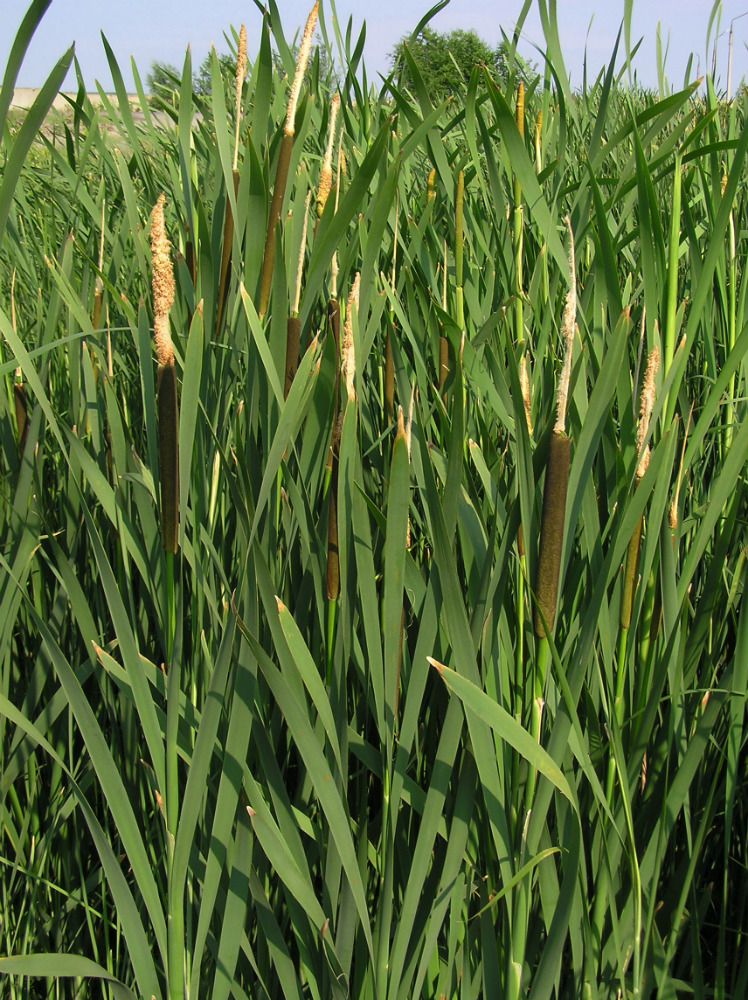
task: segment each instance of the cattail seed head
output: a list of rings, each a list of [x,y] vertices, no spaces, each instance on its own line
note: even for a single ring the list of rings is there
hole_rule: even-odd
[[[161,530],[163,547],[167,552],[176,553],[178,545],[179,501],[178,412],[177,384],[173,345],[169,330],[169,311],[174,299],[174,281],[169,242],[166,236],[164,222],[165,195],[161,193],[152,211],[151,242],[153,272],[152,277],[154,308],[154,332],[158,362],[157,398],[159,471],[161,502]]]
[[[320,173],[316,206],[317,218],[321,217],[332,186],[332,161],[336,128],[336,123],[340,102],[339,95],[336,91],[331,102],[327,144]]]
[[[345,382],[347,393],[349,399],[355,398],[354,380],[355,370],[355,354],[353,334],[353,307],[359,308],[360,272],[357,272],[348,298],[344,327],[344,332],[342,346],[342,355],[341,374]]]
[[[678,504],[675,496],[671,501],[668,514],[669,526],[673,532],[677,529],[679,520],[678,515]]]
[[[577,297],[574,243],[573,233],[569,216],[564,218],[569,234],[569,289],[567,293],[561,331],[562,338],[564,345],[564,360],[556,398],[557,416],[554,432],[565,433],[566,414],[571,370],[573,341],[576,327]]]
[[[151,214],[151,243],[153,272],[152,279],[154,318],[154,333],[159,366],[174,363],[174,350],[169,328],[169,312],[174,299],[174,279],[170,253],[171,245],[166,236],[164,221],[164,213],[165,195],[161,192]]]
[[[287,107],[287,114],[284,129],[285,134],[293,136],[295,129],[295,115],[302,83],[311,50],[313,35],[316,26],[319,4],[316,0],[307,18],[299,48],[295,73]]]
[[[546,637],[546,628],[543,623],[544,618],[550,633],[554,627],[565,515],[565,507],[568,485],[570,461],[570,438],[564,433],[554,429],[550,440],[548,460],[545,477],[536,586],[536,606],[534,614],[534,630],[538,637]]]
[[[655,399],[655,381],[660,362],[660,352],[656,345],[649,353],[640,397],[639,416],[637,431],[637,453],[638,459],[637,478],[641,479],[646,471],[649,459],[649,447],[644,448],[644,442],[647,436]]]
[[[238,166],[238,157],[240,130],[241,101],[244,82],[246,76],[247,62],[246,29],[243,23],[240,28],[238,43],[235,79],[235,128],[233,162],[233,170],[236,171]]]
[[[235,79],[235,103],[237,120],[241,104],[242,91],[247,69],[247,50],[246,29],[243,23],[240,28],[238,43],[236,72]]]

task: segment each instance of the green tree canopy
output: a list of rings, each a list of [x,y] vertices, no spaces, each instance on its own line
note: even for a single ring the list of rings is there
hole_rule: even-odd
[[[153,61],[146,77],[146,83],[149,91],[150,99],[149,103],[156,105],[163,103],[175,106],[180,86],[181,75],[178,69],[171,64],[159,61]]]
[[[503,81],[508,77],[511,65],[518,78],[526,80],[534,73],[534,67],[511,51],[511,47],[505,39],[494,49],[473,30],[456,29],[446,33],[440,33],[426,25],[412,42],[408,36],[404,36],[391,54],[393,68],[400,68],[400,83],[407,87],[412,85],[412,77],[404,56],[404,50],[406,46],[431,92],[440,97],[457,93],[464,89],[475,66],[484,65]]]
[[[416,64],[430,91],[441,96],[457,93],[465,86],[475,65],[485,64],[489,69],[497,70],[496,59],[497,53],[472,30],[457,29],[447,33],[440,33],[426,25],[413,42],[403,37],[391,55],[394,67],[400,67],[402,84],[408,86],[413,82],[404,55],[405,45]]]

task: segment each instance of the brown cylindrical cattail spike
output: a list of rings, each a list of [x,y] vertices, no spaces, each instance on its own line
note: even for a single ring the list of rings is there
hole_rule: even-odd
[[[634,591],[637,569],[639,548],[643,523],[643,516],[640,516],[628,545],[625,563],[624,577],[619,620],[622,628],[628,629],[631,621]]]
[[[169,328],[169,311],[174,299],[174,281],[169,242],[165,234],[164,215],[165,195],[161,193],[151,214],[152,281],[154,308],[154,332],[158,362],[157,403],[158,415],[158,443],[161,504],[161,531],[163,548],[169,552],[176,553],[178,541],[179,503],[178,419],[177,384],[173,344]]]
[[[441,334],[439,344],[439,384],[440,390],[443,386],[449,373],[449,344],[447,338]]]
[[[17,441],[20,452],[23,452],[28,434],[28,410],[26,394],[26,387],[22,381],[16,380],[13,385],[17,432]]]
[[[534,627],[537,637],[545,637],[546,629],[543,623],[544,617],[550,633],[554,627],[565,515],[565,508],[570,466],[570,439],[565,433],[555,430],[551,434],[548,460],[545,477],[536,586],[536,606],[534,614]]]

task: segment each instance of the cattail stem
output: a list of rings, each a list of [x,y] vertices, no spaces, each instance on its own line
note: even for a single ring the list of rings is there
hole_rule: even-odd
[[[276,230],[281,214],[294,138],[293,133],[283,133],[269,215],[260,279],[258,309],[258,315],[260,319],[264,318],[267,311],[274,265]]]
[[[515,272],[515,284],[514,288],[515,304],[514,312],[515,320],[515,338],[518,344],[524,342],[523,299],[523,218],[521,185],[517,175],[513,174],[512,192],[513,196],[513,245]],[[515,114],[515,119],[520,136],[524,138],[524,84],[520,81],[517,91]]]
[[[676,152],[674,160],[673,193],[670,238],[668,250],[668,265],[666,295],[666,305],[663,344],[664,349],[663,376],[666,378],[673,360],[675,345],[675,330],[677,306],[677,289],[680,239],[681,191],[681,155]],[[666,395],[662,411],[668,426],[673,414]]]
[[[542,130],[543,112],[541,108],[538,112],[536,119],[534,137],[535,159],[536,173],[541,173],[542,169]]]
[[[330,500],[328,522],[327,566],[326,581],[328,603],[327,614],[326,682],[329,689],[332,681],[333,658],[336,616],[340,585],[337,510],[338,484],[338,463],[337,452],[338,442],[336,438],[331,446],[332,465],[330,487]]]
[[[442,389],[449,373],[449,350],[448,341],[442,332],[439,342],[439,366],[438,377],[440,390]],[[443,270],[442,293],[442,308],[446,313],[447,305],[447,243],[445,238],[443,245]]]
[[[178,409],[177,384],[173,345],[169,329],[169,313],[174,297],[174,281],[169,242],[166,237],[164,222],[164,210],[165,196],[161,193],[152,212],[151,241],[153,270],[154,332],[158,361],[157,395],[159,472],[161,505],[161,531],[163,548],[168,552],[176,553],[178,544],[179,502]]]
[[[640,515],[627,548],[625,563],[623,586],[619,619],[621,629],[627,631],[630,626],[638,562],[639,549],[643,523],[643,515]]]
[[[287,334],[286,353],[284,387],[284,399],[288,397],[295,375],[299,357],[301,326],[301,322],[299,316],[289,316],[287,320]]]
[[[455,205],[455,273],[456,295],[456,322],[461,332],[464,328],[463,268],[464,248],[464,212],[463,208],[464,196],[464,175],[462,170],[458,171]]]
[[[261,320],[266,315],[272,281],[274,263],[276,230],[281,215],[295,133],[295,117],[301,86],[311,50],[312,38],[317,19],[318,3],[316,1],[306,21],[298,55],[296,69],[287,107],[287,111],[270,208],[260,279],[258,305],[258,315]]]
[[[637,428],[637,466],[633,490],[637,489],[646,471],[649,460],[649,446],[646,442],[655,398],[655,381],[660,361],[659,349],[655,346],[649,354],[640,396],[639,418]],[[625,563],[622,595],[619,621],[622,629],[627,630],[630,626],[637,573],[638,559],[643,520],[643,513],[639,519],[628,545]]]
[[[534,627],[536,635],[541,638],[552,633],[555,619],[559,575],[562,549],[566,499],[570,464],[570,439],[565,433],[554,430],[551,436],[544,488],[536,587],[536,606],[534,616]]]
[[[734,211],[730,211],[728,229],[728,253],[727,257],[728,279],[728,320],[727,341],[725,359],[729,357],[735,347],[737,315],[737,271],[736,240]],[[735,398],[736,376],[734,371],[728,383],[725,412],[725,422],[723,438],[723,462],[732,445],[734,424],[737,418],[735,410]],[[727,182],[726,174],[722,181],[723,195]]]
[[[300,344],[301,324],[298,315],[303,267],[306,245],[307,224],[311,197],[311,191],[308,191],[305,203],[303,224],[299,251],[293,303],[291,309],[291,314],[287,320],[287,336],[284,385],[284,399],[287,397],[294,379],[298,363]]]
[[[176,554],[178,545],[179,504],[178,408],[176,370],[173,361],[159,368],[157,386],[158,434],[159,476],[160,480],[162,545],[166,552]]]
[[[333,338],[335,357],[333,392],[333,423],[332,442],[328,450],[328,454],[325,473],[324,492],[329,488],[333,469],[333,446],[335,439],[335,431],[339,417],[339,403],[338,399],[339,393],[340,365],[340,311],[338,299],[331,298],[328,303],[328,325]]]
[[[233,247],[234,221],[230,200],[227,196],[224,223],[224,228],[216,310],[215,337],[219,338],[221,329],[230,280],[230,267]],[[235,201],[238,196],[240,175],[236,166],[233,171],[233,182]]]
[[[391,337],[394,332],[394,318],[391,314],[389,323],[386,331],[385,348],[384,395],[385,405],[385,420],[388,425],[392,424],[394,412],[394,361],[391,341]]]

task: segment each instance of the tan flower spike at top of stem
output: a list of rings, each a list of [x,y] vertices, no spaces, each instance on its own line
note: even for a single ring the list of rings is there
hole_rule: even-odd
[[[246,29],[243,23],[240,28],[238,43],[236,72],[235,79],[235,134],[233,164],[233,171],[238,168],[238,151],[240,130],[239,126],[241,107],[242,91],[247,69],[247,52]]]
[[[287,108],[286,122],[284,128],[284,133],[293,137],[295,130],[295,115],[301,87],[311,50],[313,35],[317,21],[319,4],[318,0],[314,4],[307,18],[299,49],[296,67]]]
[[[321,217],[332,186],[332,159],[333,155],[337,116],[340,105],[339,93],[335,93],[331,101],[327,143],[322,166],[320,172],[316,206],[317,218]]]
[[[355,371],[355,355],[353,335],[353,307],[359,308],[360,272],[357,272],[348,298],[344,327],[344,333],[342,345],[342,356],[341,373],[345,382],[347,393],[349,399],[355,399],[354,379]]]
[[[660,354],[658,346],[654,346],[649,353],[640,398],[640,407],[637,431],[637,451],[638,463],[635,477],[640,480],[645,474],[649,461],[650,450],[648,445],[644,448],[644,442],[648,432],[655,399],[655,381],[660,362]]]
[[[151,245],[153,270],[152,281],[154,316],[154,333],[159,367],[174,363],[174,350],[169,328],[169,312],[174,300],[174,277],[170,253],[171,245],[166,236],[164,221],[165,194],[161,192],[151,213]]]
[[[572,359],[572,350],[576,324],[577,302],[577,296],[574,241],[570,219],[567,215],[564,219],[569,233],[569,289],[566,298],[561,333],[564,344],[564,357],[561,375],[557,393],[557,418],[553,430],[561,433],[565,432],[566,415]]]
[[[164,215],[165,195],[161,193],[151,213],[152,282],[154,313],[154,333],[158,362],[158,373],[156,399],[158,415],[158,443],[162,542],[165,552],[175,554],[178,546],[179,516],[178,398],[174,349],[169,328],[169,311],[174,299],[174,281],[169,242],[165,234]]]

